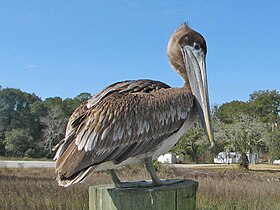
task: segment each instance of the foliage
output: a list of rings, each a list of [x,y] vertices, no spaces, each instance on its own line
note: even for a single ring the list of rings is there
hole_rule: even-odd
[[[250,100],[247,102],[241,102],[235,101],[214,107],[213,115],[216,140],[224,145],[224,150],[231,150],[240,152],[251,151],[260,152],[260,154],[268,154],[272,159],[278,156],[278,151],[280,151],[280,146],[278,132],[280,119],[279,115],[280,105],[280,94],[275,90],[270,91],[256,91],[250,95]]]
[[[17,89],[8,88],[0,90],[0,155],[6,155],[4,141],[5,137],[5,133],[14,129],[25,129],[28,134],[34,139],[38,139],[40,135],[40,131],[41,127],[37,114],[31,111],[32,104],[39,102],[41,99],[34,94],[25,93]]]
[[[262,122],[267,123],[274,123],[279,122],[280,104],[280,94],[275,90],[271,91],[265,90],[267,91],[256,91],[250,95],[250,99],[249,104],[250,104],[250,108],[255,115],[259,116]]]
[[[280,159],[280,129],[279,129],[277,130],[276,130],[272,132],[271,132],[270,136],[269,147],[269,152],[272,160],[279,159]]]
[[[258,152],[261,154],[268,154],[272,160],[279,156],[280,147],[279,138],[279,114],[280,96],[277,91],[273,90],[274,91],[257,91],[250,95],[250,99],[248,102],[234,101],[213,107],[212,120],[214,130],[214,134],[216,142],[216,147],[212,148],[211,151],[210,157],[222,151],[234,151],[242,153],[251,152]],[[206,163],[208,159],[203,156],[209,151],[206,146],[206,138],[202,129],[198,130],[196,125],[185,135],[184,135],[174,148],[173,151],[178,154],[183,154],[185,161],[189,156],[193,162],[201,161]]]
[[[16,156],[21,157],[25,156],[25,152],[27,155],[31,152],[30,151],[29,149],[33,147],[33,139],[31,135],[24,129],[19,128],[15,129],[10,130],[12,131],[7,131],[5,134],[5,138],[4,142],[6,153],[12,156]]]
[[[91,95],[88,93],[82,93],[73,99],[66,99],[64,100],[59,97],[48,98],[43,101],[36,95],[24,92],[18,89],[8,88],[0,88],[0,155],[5,156],[48,157],[52,156],[51,147],[63,138],[67,121],[73,111],[85,100],[89,99]]]
[[[207,149],[208,145],[207,146],[207,141],[204,135],[204,132],[199,121],[197,120],[196,120],[192,129],[191,129],[181,137],[179,141],[172,150],[172,151],[178,155],[183,155],[184,159],[183,162],[187,162],[187,156],[190,156],[192,162],[197,163],[199,162],[199,158],[203,156],[203,155]]]
[[[226,144],[225,148],[230,151],[230,150],[237,151],[242,153],[251,152],[255,152],[259,151],[259,150],[262,145],[263,136],[265,136],[265,129],[264,125],[259,122],[258,119],[252,117],[244,114],[239,116],[239,120],[231,126],[227,128],[226,133],[225,131],[226,136],[225,137],[228,141],[227,146]]]
[[[215,113],[219,119],[220,119],[222,123],[227,123],[225,124],[232,123],[233,123],[234,119],[234,116],[247,112],[247,106],[246,102],[236,101],[231,101],[233,102],[226,103],[217,108],[216,106],[216,111]]]

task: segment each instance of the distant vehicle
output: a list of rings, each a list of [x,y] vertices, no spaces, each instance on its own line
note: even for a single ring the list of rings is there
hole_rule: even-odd
[[[280,160],[274,160],[273,163],[275,165],[280,165]]]

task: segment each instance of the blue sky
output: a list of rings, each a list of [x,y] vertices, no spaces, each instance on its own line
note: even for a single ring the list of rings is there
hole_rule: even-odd
[[[179,1],[129,0],[109,1],[51,0],[23,0],[0,0],[0,86],[18,88],[24,91],[34,93],[42,98],[58,96],[64,98],[73,97],[82,92],[95,93],[106,86],[114,82],[130,79],[150,79],[159,80],[176,87],[182,86],[182,80],[171,68],[167,60],[166,49],[169,37],[182,22],[186,21],[204,36],[208,44],[207,65],[208,79],[211,104],[220,104],[234,100],[248,100],[251,92],[258,90],[280,90],[279,52],[280,46],[280,1],[218,0]]]

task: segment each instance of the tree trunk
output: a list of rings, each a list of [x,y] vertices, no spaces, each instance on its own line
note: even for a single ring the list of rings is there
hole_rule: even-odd
[[[249,169],[249,161],[247,155],[245,153],[241,153],[241,158],[240,167],[244,169]]]
[[[198,146],[192,143],[191,146],[192,155],[191,153],[192,157],[192,161],[197,164],[198,162],[198,153],[197,155],[198,151],[197,150]]]

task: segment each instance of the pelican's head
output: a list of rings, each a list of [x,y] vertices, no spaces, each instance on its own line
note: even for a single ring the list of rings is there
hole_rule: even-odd
[[[187,24],[184,24],[179,27],[171,37],[169,42],[167,51],[170,63],[177,72],[181,75],[185,82],[185,85],[190,88],[195,98],[197,107],[202,124],[206,131],[208,138],[212,145],[214,144],[214,140],[210,114],[207,80],[205,59],[207,50],[206,43],[202,35],[195,31],[190,28]]]

